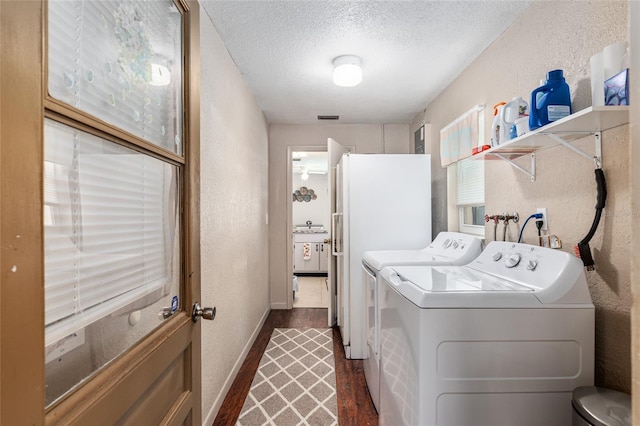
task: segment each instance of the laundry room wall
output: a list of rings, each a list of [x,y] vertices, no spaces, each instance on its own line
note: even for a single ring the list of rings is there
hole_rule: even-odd
[[[212,424],[233,379],[269,311],[268,260],[268,123],[222,42],[205,11],[201,9],[201,44],[201,227],[202,305],[218,307],[215,322],[202,322],[202,412],[203,424]]]
[[[287,179],[287,171],[290,166],[287,162],[288,147],[326,147],[328,138],[332,138],[344,146],[353,146],[358,154],[403,153],[410,153],[410,141],[409,124],[315,124],[311,125],[271,124],[269,134],[269,216],[270,220],[269,233],[269,276],[271,304],[272,309],[287,309],[287,288],[290,266],[287,262],[287,224],[287,204],[291,202],[291,195],[288,190]]]
[[[431,142],[427,151],[433,154],[434,197],[442,197],[442,203],[446,204],[446,171],[440,167],[439,150],[439,130],[476,104],[486,104],[485,117],[486,141],[491,127],[493,105],[500,101],[508,101],[517,95],[527,99],[549,70],[562,69],[571,90],[573,112],[591,106],[590,79],[590,57],[611,43],[628,39],[628,3],[623,1],[592,2],[576,1],[534,1],[513,25],[506,31],[451,83],[443,93],[415,117],[411,127],[412,133],[424,122],[431,124]],[[586,274],[596,309],[596,384],[627,392],[631,389],[630,288],[630,231],[633,214],[630,202],[630,149],[629,126],[625,125],[602,133],[603,167],[607,179],[608,193],[606,211],[591,244],[597,270]],[[593,163],[561,146],[537,153],[536,182],[531,182],[528,176],[503,161],[485,161],[485,201],[487,213],[518,212],[524,219],[539,207],[547,207],[549,231],[561,238],[563,251],[573,253],[573,246],[586,235],[593,221],[596,192]],[[576,146],[593,154],[593,136],[581,139]],[[529,224],[523,238],[526,243],[537,243],[535,227]],[[452,230],[457,229],[457,212],[450,208],[446,226]],[[511,225],[509,232],[511,240],[517,239],[518,225]],[[484,229],[487,240],[493,239],[493,223]],[[530,159],[527,155],[516,162],[527,169]]]

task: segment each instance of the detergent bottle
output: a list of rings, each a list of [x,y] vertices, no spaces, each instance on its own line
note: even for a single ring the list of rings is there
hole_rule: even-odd
[[[500,141],[500,122],[501,112],[503,108],[506,103],[504,102],[499,102],[493,106],[494,110],[494,117],[491,130],[491,136],[490,138],[492,147],[499,145]]]
[[[569,86],[565,81],[562,70],[552,70],[547,73],[547,79],[544,85],[535,89],[531,94],[531,104],[529,120],[529,125],[531,131],[547,124],[565,117],[571,114],[571,103]]]
[[[499,124],[500,122],[500,133],[499,140],[501,144],[516,137],[515,123],[517,119],[528,115],[528,103],[520,97],[514,97],[512,100],[504,105],[500,113]]]

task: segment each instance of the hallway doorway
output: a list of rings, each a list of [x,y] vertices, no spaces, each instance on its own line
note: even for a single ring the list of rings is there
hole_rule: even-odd
[[[327,154],[326,150],[295,151],[291,152],[291,170],[292,184],[291,207],[293,251],[292,261],[293,279],[292,286],[293,308],[326,308],[328,304],[327,276],[328,270],[328,263],[331,255],[330,234],[329,192],[327,175],[328,163]]]

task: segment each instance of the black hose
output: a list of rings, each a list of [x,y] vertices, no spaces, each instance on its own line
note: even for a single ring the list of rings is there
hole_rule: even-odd
[[[606,182],[604,174],[602,169],[595,169],[595,173],[597,188],[597,196],[596,213],[591,228],[588,233],[578,244],[588,244],[592,238],[595,233],[601,218],[602,211],[605,206],[607,194]]]
[[[588,233],[578,244],[579,253],[585,267],[589,270],[593,270],[595,263],[591,255],[591,251],[589,246],[589,242],[594,235],[601,219],[602,211],[605,207],[607,194],[606,182],[604,173],[602,169],[595,169],[595,175],[597,187],[597,199],[595,216],[591,227]]]
[[[607,190],[605,177],[604,173],[602,169],[598,168],[599,169],[595,169],[595,174],[597,186],[597,200],[596,209],[604,209],[607,196]]]

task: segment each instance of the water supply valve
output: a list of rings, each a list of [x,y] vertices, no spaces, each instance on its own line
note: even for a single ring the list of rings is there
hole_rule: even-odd
[[[506,212],[505,211],[501,217],[502,220],[504,220],[506,224],[509,221],[513,221],[514,223],[518,223],[519,219],[519,214],[516,212],[512,214],[514,215],[510,215]]]

